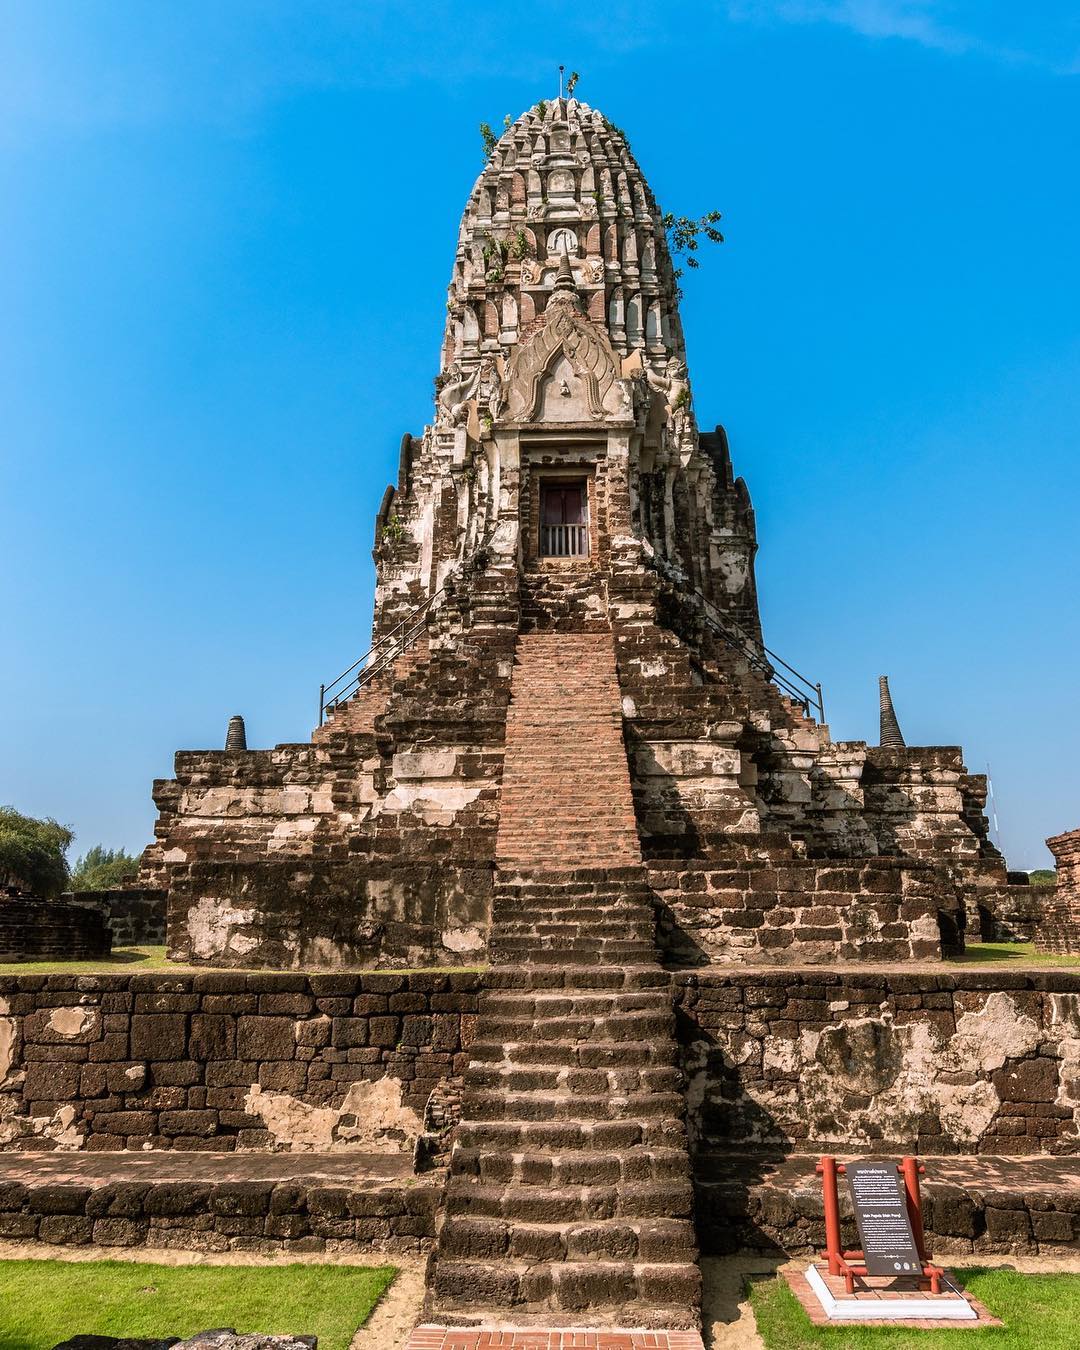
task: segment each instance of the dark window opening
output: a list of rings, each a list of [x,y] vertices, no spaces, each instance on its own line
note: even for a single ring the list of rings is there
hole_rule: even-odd
[[[586,485],[582,482],[541,484],[540,552],[543,557],[585,557],[589,553]]]

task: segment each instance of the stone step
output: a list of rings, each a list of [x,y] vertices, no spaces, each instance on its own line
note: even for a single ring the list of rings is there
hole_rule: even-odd
[[[661,1118],[682,1119],[685,1107],[683,1095],[673,1092],[639,1093],[620,1095],[566,1095],[550,1092],[510,1092],[486,1089],[472,1089],[466,1086],[463,1100],[463,1113],[469,1120],[486,1122],[505,1121],[532,1122],[564,1120],[574,1122],[617,1120],[647,1121]]]
[[[536,990],[491,992],[482,995],[480,1006],[485,1016],[543,1019],[554,1017],[594,1017],[638,1012],[668,1015],[672,1009],[668,990],[632,989],[612,991],[605,990],[593,991]]]
[[[613,1184],[622,1181],[646,1182],[685,1181],[688,1169],[687,1153],[684,1148],[636,1146],[618,1151],[586,1150],[549,1153],[537,1151],[506,1152],[456,1145],[451,1153],[450,1175],[472,1177],[484,1184],[554,1186]]]
[[[651,1042],[614,1042],[582,1043],[546,1042],[526,1043],[478,1042],[470,1047],[471,1064],[503,1064],[508,1067],[559,1066],[587,1069],[620,1069],[650,1067],[670,1067],[677,1062],[678,1052],[673,1043],[664,1039]]]
[[[655,915],[629,914],[620,918],[591,921],[579,920],[552,921],[541,918],[509,918],[499,914],[497,918],[496,935],[501,941],[511,938],[558,938],[575,941],[636,938],[652,942],[655,932]]]
[[[606,1315],[610,1324],[634,1326],[695,1327],[700,1299],[700,1274],[695,1263],[569,1262],[549,1263],[506,1260],[491,1262],[448,1258],[437,1262],[434,1278],[433,1303],[436,1314],[461,1309],[481,1318],[490,1313],[494,1322],[511,1315],[515,1325],[529,1313],[587,1313],[590,1326]]]
[[[485,977],[485,986],[492,991],[498,989],[553,990],[560,989],[568,991],[670,989],[672,976],[654,962],[616,967],[561,969],[539,969],[526,966],[507,966],[489,971]]]
[[[461,1213],[446,1217],[440,1231],[440,1252],[452,1258],[563,1262],[626,1260],[651,1263],[694,1262],[698,1252],[692,1221],[681,1218],[623,1216],[582,1222],[508,1221],[502,1219]]]
[[[594,1017],[582,1016],[562,1016],[548,1018],[540,1022],[525,1018],[484,1017],[481,1028],[485,1040],[534,1044],[540,1042],[633,1042],[673,1037],[674,1014],[670,1008],[665,1011],[649,1012],[606,1013]]]
[[[660,1066],[601,1068],[583,1068],[566,1065],[511,1064],[492,1064],[474,1060],[468,1065],[466,1082],[469,1087],[518,1092],[552,1091],[573,1093],[626,1095],[638,1093],[677,1092],[684,1086],[681,1071],[673,1066]]]
[[[642,961],[657,957],[655,945],[651,940],[625,941],[610,939],[544,937],[504,937],[496,932],[491,937],[489,943],[489,958],[504,964],[518,960],[534,963],[566,963],[592,965],[619,964],[624,961]]]
[[[548,885],[556,885],[573,889],[578,887],[591,888],[630,884],[645,885],[642,865],[626,866],[610,869],[599,869],[550,865],[533,867],[517,876],[499,875],[499,883],[528,889]]]
[[[685,1147],[685,1127],[683,1121],[672,1117],[657,1120],[583,1121],[463,1120],[457,1129],[457,1146],[503,1152],[536,1150],[581,1151],[627,1150],[637,1147]]]
[[[610,1219],[618,1217],[689,1219],[693,1203],[693,1191],[689,1176],[658,1182],[629,1182],[606,1185],[555,1187],[481,1184],[471,1178],[456,1176],[448,1184],[444,1207],[447,1214],[541,1223],[569,1223]]]

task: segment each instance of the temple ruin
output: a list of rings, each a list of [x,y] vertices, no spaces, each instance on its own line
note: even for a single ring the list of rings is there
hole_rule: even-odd
[[[832,739],[821,688],[765,643],[755,583],[755,515],[721,428],[699,431],[664,220],[621,132],[583,102],[562,98],[530,108],[499,137],[468,201],[459,231],[431,426],[402,440],[397,483],[386,489],[375,526],[376,599],[371,650],[323,689],[311,741],[252,751],[235,715],[223,750],[180,751],[173,779],[156,783],[157,838],[144,857],[138,896],[168,895],[169,971],[0,977],[0,1150],[35,1151],[33,1175],[0,1189],[0,1238],[217,1251],[426,1253],[428,1348],[448,1326],[655,1328],[657,1347],[701,1350],[700,1252],[811,1250],[824,1236],[814,1162],[820,1152],[910,1152],[937,1158],[926,1184],[926,1230],[946,1251],[1069,1252],[1080,1242],[1074,1179],[1080,1115],[1080,972],[949,966],[970,931],[1005,922],[1031,929],[1032,887],[1012,887],[983,817],[986,780],[967,771],[959,747],[909,744],[883,676],[879,745]],[[1055,840],[1065,876],[1051,938],[1064,951],[1077,920],[1077,836]]]
[[[583,866],[633,868],[659,908],[661,955],[677,963],[933,959],[958,949],[980,893],[1005,885],[1003,862],[986,837],[984,778],[966,771],[959,748],[906,746],[890,707],[880,746],[832,740],[819,691],[764,645],[754,576],[755,520],[746,483],[735,475],[723,428],[699,433],[679,312],[677,281],[658,207],[621,134],[585,103],[561,100],[530,109],[503,134],[470,197],[458,233],[432,425],[402,440],[398,482],[385,493],[374,530],[377,577],[373,650],[320,698],[323,721],[309,743],[250,752],[232,738],[225,752],[180,752],[174,780],[155,785],[160,817],[142,881],[169,889],[169,953],[183,961],[275,967],[475,962],[487,957],[494,904],[519,872]],[[559,667],[569,676],[556,693],[545,685]]]

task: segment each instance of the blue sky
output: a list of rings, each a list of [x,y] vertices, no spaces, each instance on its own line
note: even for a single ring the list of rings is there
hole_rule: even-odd
[[[0,25],[0,409],[0,622],[0,801],[71,823],[78,843],[141,848],[152,835],[151,779],[169,776],[175,748],[221,745],[230,713],[243,712],[253,747],[308,738],[320,684],[367,647],[373,517],[404,433],[427,422],[458,218],[482,158],[477,128],[554,94],[558,63],[581,71],[580,95],[625,129],[663,207],[690,214],[720,208],[727,239],[685,283],[684,317],[699,422],[724,422],[758,511],[760,589],[769,644],[823,683],[835,738],[876,738],[876,676],[887,671],[909,743],[963,743],[971,770],[993,769],[1002,841],[1014,867],[1045,865],[1044,836],[1080,825],[1078,682],[1080,270],[1077,248],[1080,10],[1063,0],[1024,6],[990,0],[796,0],[668,7],[649,3],[492,5],[6,0]]]

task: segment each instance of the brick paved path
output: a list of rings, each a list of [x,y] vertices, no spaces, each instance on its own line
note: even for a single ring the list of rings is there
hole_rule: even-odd
[[[404,1350],[703,1350],[702,1337],[695,1331],[599,1330],[566,1328],[496,1329],[454,1329],[432,1326],[421,1326],[413,1333]]]

